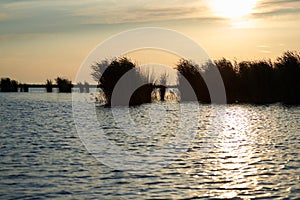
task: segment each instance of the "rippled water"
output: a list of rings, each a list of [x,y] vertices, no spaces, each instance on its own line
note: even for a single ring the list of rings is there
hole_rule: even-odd
[[[119,170],[103,164],[86,150],[77,133],[72,113],[71,95],[65,94],[10,94],[0,93],[0,199],[60,198],[69,199],[156,199],[223,198],[288,198],[295,199],[300,197],[300,106],[289,107],[278,104],[267,106],[235,105],[200,105],[198,110],[193,111],[199,113],[198,124],[186,123],[194,132],[193,139],[187,145],[185,151],[160,167],[153,168],[139,173]],[[116,125],[110,110],[102,107],[96,108],[99,125],[109,140],[124,148],[130,153],[146,152],[168,144],[178,129],[181,119],[178,112],[178,103],[167,102],[145,105],[129,109],[131,118],[138,127],[147,127],[149,137],[128,134],[124,135]],[[148,126],[150,121],[164,119],[158,130],[153,126]],[[193,113],[188,108],[192,108],[194,103],[186,104],[188,113]],[[121,114],[120,120],[126,123]]]

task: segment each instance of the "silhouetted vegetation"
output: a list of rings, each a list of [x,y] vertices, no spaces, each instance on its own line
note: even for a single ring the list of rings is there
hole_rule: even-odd
[[[92,77],[93,75],[94,80],[98,82],[98,88],[99,86],[102,90],[105,96],[107,103],[108,106],[110,106],[112,97],[113,90],[119,79],[127,72],[135,67],[134,64],[127,59],[125,58],[121,58],[123,59],[114,59],[110,64],[108,60],[104,60],[99,63],[94,64],[96,65],[91,66],[93,70]]]
[[[76,88],[78,88],[80,93],[89,93],[90,88],[88,87],[90,87],[89,83],[85,82],[84,83],[84,84],[80,82],[78,82],[76,86]]]
[[[84,82],[84,88],[85,92],[84,90],[85,93],[89,93],[90,89],[89,87],[90,87],[88,82]]]
[[[210,99],[208,89],[204,80],[202,76],[204,75],[205,71],[202,71],[202,72],[198,70],[198,66],[190,61],[184,60],[183,59],[179,61],[179,62],[176,69],[177,69],[179,73],[178,76],[178,81],[179,83],[178,88],[180,92],[180,97],[182,101],[193,101],[197,100],[203,103],[209,103]]]
[[[160,81],[160,99],[161,101],[165,101],[165,97],[166,89],[167,79],[168,75],[166,73],[162,75],[161,74]]]
[[[236,101],[236,97],[238,93],[238,83],[237,70],[235,66],[229,61],[224,58],[223,59],[216,61],[215,62],[215,63],[218,68],[220,73],[223,80],[224,85],[227,97],[227,99],[228,103],[232,103]]]
[[[52,81],[49,79],[48,78],[45,85],[47,93],[51,93],[52,92],[52,88],[53,86]]]
[[[130,98],[129,105],[140,105],[146,103],[151,103],[152,97],[151,95],[154,89],[154,85],[152,84],[147,84],[143,85],[134,91],[134,92]]]
[[[224,83],[228,103],[233,103],[237,102],[242,103],[248,103],[263,104],[279,102],[287,104],[300,104],[300,56],[295,52],[288,51],[283,54],[283,56],[278,58],[276,62],[267,61],[263,60],[259,61],[244,61],[232,64],[229,60],[223,59],[215,61],[215,65],[218,67]],[[209,70],[209,66],[202,72],[198,70],[197,66],[189,61],[181,60],[177,67],[179,73],[179,89],[181,93],[181,98],[183,101],[187,100],[191,100],[192,95],[189,90],[185,91],[188,86],[186,85],[190,84],[196,94],[198,101],[206,103],[211,101],[210,99],[207,87],[202,77]]]
[[[272,103],[277,101],[274,99],[277,95],[273,93],[276,92],[275,85],[274,74],[275,72],[271,62],[263,61],[251,61],[247,62],[242,62],[238,64],[237,82],[238,90],[235,97],[235,101],[249,103]]]
[[[84,85],[80,82],[77,83],[77,88],[78,88],[80,93],[83,93],[84,91]]]
[[[28,92],[29,90],[29,85],[27,84],[19,84],[18,87],[19,87],[19,91],[22,92]]]
[[[274,78],[276,81],[274,86],[278,88],[278,92],[277,94],[280,99],[278,99],[282,102],[289,104],[299,104],[300,102],[300,56],[296,52],[292,52],[288,51],[281,57],[279,57],[275,63],[275,78]]]
[[[204,65],[200,67],[190,61],[183,59],[179,61],[176,68],[178,72],[178,88],[180,92],[180,100],[185,101],[196,100],[202,103],[210,103],[211,101],[207,85],[203,78],[204,76],[208,77],[210,84],[213,84],[213,79],[210,75],[212,67],[217,67],[222,77],[225,88],[228,103],[246,103],[265,104],[279,102],[287,104],[300,104],[300,57],[297,52],[287,51],[274,62],[264,60],[252,61],[232,62],[224,58],[216,61],[214,63],[208,62]],[[118,95],[114,103],[116,105],[139,105],[145,103],[150,103],[152,99],[152,92],[159,87],[160,100],[164,102],[167,86],[167,73],[161,76],[158,83],[156,83],[157,78],[151,77],[149,71],[143,74],[137,66],[128,59],[124,57],[111,60],[104,60],[90,67],[93,69],[92,77],[97,81],[99,87],[103,90],[107,106],[111,106],[113,93],[116,85],[120,80],[123,80],[118,91]],[[47,80],[45,84],[20,84],[16,81],[9,78],[2,78],[0,84],[0,92],[28,92],[29,87],[37,88],[45,87],[48,92],[52,92],[53,87],[58,87],[59,92],[67,93],[71,92],[73,86],[70,80],[59,77],[55,79],[56,84],[54,85],[51,80]],[[80,92],[89,92],[90,85],[86,82],[83,84],[78,82],[77,86]],[[127,81],[123,79],[124,74],[128,74]],[[128,93],[132,94],[128,99],[124,98]]]
[[[12,80],[9,78],[1,78],[0,87],[0,91],[3,92],[18,92],[18,82],[14,80]]]
[[[72,83],[70,80],[59,77],[58,76],[55,80],[60,93],[71,93],[72,91],[73,84]]]
[[[1,78],[0,85],[0,92],[29,92],[29,88],[33,89],[37,89],[40,88],[39,92],[43,92],[43,88],[44,90],[45,88],[47,93],[51,93],[53,92],[53,88],[59,88],[58,92],[67,93],[68,93],[72,92],[72,88],[74,87],[71,81],[67,79],[59,77],[55,79],[56,83],[57,84],[53,84],[53,81],[49,79],[46,80],[45,84],[29,84],[19,83],[16,81],[9,78]],[[83,84],[79,82],[77,86],[75,87],[79,88],[81,93],[89,93],[90,88],[94,88],[97,86],[93,85],[89,85],[89,83],[85,82]]]
[[[153,90],[153,84],[148,84],[146,80],[146,76],[142,75],[137,68],[135,64],[128,59],[124,57],[115,59],[110,62],[108,60],[104,60],[99,63],[97,63],[91,67],[93,71],[92,75],[94,80],[98,82],[98,86],[102,89],[106,99],[106,105],[111,107],[112,101],[112,97],[114,89],[116,85],[123,75],[130,71],[131,72],[127,74],[130,76],[128,80],[124,80],[124,84],[119,87],[124,87],[117,92],[121,93],[117,95],[121,98],[114,99],[114,105],[139,105],[143,103],[151,103],[151,94]],[[132,95],[129,99],[129,102],[125,102],[126,98],[123,99],[132,88],[134,90]],[[141,86],[137,88],[134,87]]]

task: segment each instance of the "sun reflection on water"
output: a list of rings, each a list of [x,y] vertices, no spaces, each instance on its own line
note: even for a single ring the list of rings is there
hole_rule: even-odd
[[[226,178],[228,182],[224,183],[220,188],[225,189],[224,193],[220,194],[220,198],[233,198],[238,194],[235,190],[239,191],[244,189],[256,187],[257,181],[255,178],[247,178],[248,175],[255,174],[257,173],[257,169],[252,167],[250,172],[249,170],[253,155],[253,150],[250,144],[255,142],[255,137],[251,133],[251,124],[248,117],[249,115],[248,110],[238,107],[233,110],[230,108],[226,109],[225,119],[223,119],[223,130],[219,134],[218,139],[215,144],[217,150],[216,154],[217,162],[218,167]]]
[[[266,139],[256,131],[265,127],[261,127],[265,116],[261,113],[256,113],[255,111],[244,106],[230,106],[223,108],[217,106],[213,108],[215,111],[210,113],[213,119],[212,121],[217,124],[208,135],[201,135],[200,139],[198,137],[198,147],[194,146],[193,149],[204,149],[203,144],[209,145],[206,152],[197,150],[188,152],[187,158],[195,164],[195,160],[200,157],[201,161],[196,162],[200,168],[184,168],[180,172],[192,176],[192,178],[199,181],[199,186],[193,186],[199,188],[199,194],[192,189],[193,195],[204,196],[200,189],[209,188],[205,195],[209,197],[226,198],[233,198],[243,194],[248,198],[256,197],[247,191],[258,191],[263,187],[258,184],[261,182],[259,174],[269,170],[263,163],[260,156],[262,152],[259,152],[260,148],[265,146]],[[202,142],[201,138],[206,138]],[[216,132],[215,136],[212,131]]]

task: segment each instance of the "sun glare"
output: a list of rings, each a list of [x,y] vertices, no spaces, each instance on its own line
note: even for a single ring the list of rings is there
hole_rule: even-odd
[[[211,0],[209,3],[211,8],[215,15],[220,17],[227,18],[234,20],[241,18],[248,15],[252,13],[255,6],[257,2],[257,0]]]

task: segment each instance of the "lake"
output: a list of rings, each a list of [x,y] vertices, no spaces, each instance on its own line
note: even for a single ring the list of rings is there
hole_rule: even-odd
[[[102,146],[97,154],[97,148],[89,145],[88,138],[78,132],[83,130],[73,121],[72,94],[44,93],[39,94],[19,93],[0,93],[0,194],[1,199],[43,199],[47,198],[62,199],[157,199],[224,198],[262,198],[295,199],[300,197],[300,106],[285,106],[280,104],[266,105],[199,105],[193,102],[180,104],[173,102],[156,103],[133,107],[128,109],[120,107],[113,110],[99,106],[94,107],[97,117],[98,134],[103,134],[110,145]],[[127,153],[118,156],[116,149]]]

